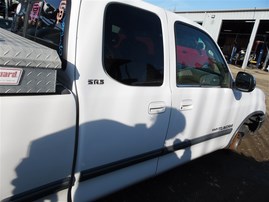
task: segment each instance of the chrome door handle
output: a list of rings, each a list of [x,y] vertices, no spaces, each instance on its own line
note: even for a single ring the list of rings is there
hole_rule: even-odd
[[[164,102],[160,101],[158,102],[153,102],[149,104],[149,108],[148,113],[151,114],[157,114],[165,112],[166,109],[165,104]]]
[[[185,99],[187,100],[182,100],[180,107],[180,110],[183,111],[188,110],[192,110],[193,108],[193,104],[191,99]]]

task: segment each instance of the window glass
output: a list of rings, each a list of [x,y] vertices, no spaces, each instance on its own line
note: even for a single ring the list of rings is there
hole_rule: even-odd
[[[107,72],[111,77],[120,82],[127,85],[138,86],[160,86],[163,82],[163,45],[161,23],[159,18],[153,13],[125,5],[114,3],[116,4],[111,4],[107,7],[105,17],[104,42],[103,52],[104,58],[104,66]]]
[[[213,40],[205,33],[197,28],[181,23],[177,22],[175,25],[176,47],[176,57],[177,67],[176,69],[177,85],[198,86],[208,87],[213,86],[226,87],[230,87],[231,81],[231,77],[225,62],[222,56]]]
[[[12,25],[11,31],[33,40],[50,47],[58,50],[59,54],[62,55],[63,46],[63,42],[65,19],[65,11],[67,3],[67,0],[34,0],[30,1],[26,0],[20,0],[20,4],[17,8]]]

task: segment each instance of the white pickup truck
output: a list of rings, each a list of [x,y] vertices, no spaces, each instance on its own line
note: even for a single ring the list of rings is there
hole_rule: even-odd
[[[156,175],[174,167],[219,149],[230,147],[235,148],[242,136],[248,131],[253,132],[259,128],[264,119],[265,111],[265,94],[255,87],[255,78],[241,71],[234,80],[220,49],[205,30],[197,24],[186,19],[140,0],[28,0],[22,0],[18,6],[10,30],[0,30],[0,201],[33,201],[37,200],[66,201],[90,201],[137,182]]]

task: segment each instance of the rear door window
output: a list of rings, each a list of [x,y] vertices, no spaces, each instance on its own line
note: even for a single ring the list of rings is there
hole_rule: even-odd
[[[153,13],[137,8],[121,4],[109,4],[105,13],[103,53],[104,65],[106,71],[111,77],[121,83],[132,86],[161,86],[163,82],[163,45],[161,23],[159,17]]]

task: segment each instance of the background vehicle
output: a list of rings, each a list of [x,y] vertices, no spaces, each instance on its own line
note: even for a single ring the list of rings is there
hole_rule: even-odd
[[[38,0],[21,4],[14,17],[12,33],[4,30],[0,31],[3,54],[1,55],[0,76],[0,124],[1,146],[0,161],[1,187],[0,196],[2,201],[31,201],[39,199],[50,199],[54,201],[89,201],[160,173],[206,154],[235,144],[233,140],[245,133],[245,128],[251,131],[257,130],[262,122],[265,112],[265,98],[263,92],[255,87],[255,78],[241,71],[234,80],[219,48],[206,31],[198,25],[179,16],[141,1],[101,1],[85,0],[69,2],[65,0],[60,1]]]
[[[0,3],[0,16],[4,17],[2,18],[7,18],[13,16],[15,12],[17,6],[19,2],[20,1],[14,0],[1,0]]]

